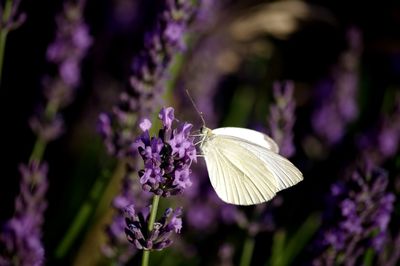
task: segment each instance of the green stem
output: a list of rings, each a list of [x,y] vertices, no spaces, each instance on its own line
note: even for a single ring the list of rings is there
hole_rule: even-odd
[[[11,15],[12,7],[12,0],[7,0],[5,4],[3,16],[1,18],[0,27],[1,25],[0,32],[0,82],[1,84],[2,75],[2,71],[4,58],[4,54],[7,36],[9,31],[8,27],[4,27],[4,24],[7,23]]]
[[[150,218],[149,217],[148,231],[150,232],[153,230],[154,224],[156,218],[158,206],[160,198],[160,196],[156,195],[153,198],[151,209]],[[143,251],[142,262],[141,266],[148,266],[149,262],[149,258],[150,252],[149,250],[145,250]]]
[[[35,160],[40,161],[42,160],[45,149],[46,149],[47,143],[39,134],[34,145],[29,161]],[[49,101],[46,106],[45,111],[44,110],[45,115],[50,121],[53,120],[56,115],[58,111],[58,105],[57,103],[53,101]]]
[[[94,215],[96,206],[98,206],[96,212],[99,212],[100,207],[104,212],[104,208],[101,208],[102,205],[109,206],[111,199],[116,193],[114,187],[118,187],[117,185],[120,181],[125,173],[125,162],[120,161],[116,167],[111,177],[107,174],[97,178],[90,192],[88,197],[78,211],[66,233],[63,237],[60,243],[56,249],[55,254],[56,258],[63,258],[71,248],[74,243],[84,227],[88,222],[91,217],[97,215]]]
[[[148,226],[148,230],[150,233],[153,229],[154,224],[157,213],[158,206],[160,197],[161,196],[155,195],[153,198],[151,209],[150,217]]]
[[[255,242],[254,238],[250,236],[249,235],[245,241],[243,248],[240,262],[240,266],[246,266],[250,265],[252,256],[254,250]]]
[[[148,250],[144,250],[143,253],[142,260],[142,264],[140,265],[144,266],[148,266],[149,262],[149,257],[150,251]]]
[[[36,141],[33,148],[31,155],[29,159],[30,162],[34,160],[39,161],[41,161],[43,157],[44,152],[46,148],[47,143],[46,142],[43,138],[39,137],[37,137]]]

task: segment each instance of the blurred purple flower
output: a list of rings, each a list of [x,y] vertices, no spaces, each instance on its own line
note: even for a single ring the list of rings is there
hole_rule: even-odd
[[[150,116],[162,103],[162,96],[165,90],[166,82],[168,78],[168,70],[171,63],[176,55],[184,50],[183,42],[189,21],[193,14],[194,10],[191,1],[187,0],[181,1],[167,0],[162,7],[156,24],[152,31],[148,32],[145,36],[144,48],[134,59],[132,63],[132,73],[130,79],[130,87],[124,92],[120,96],[118,105],[114,107],[112,113],[105,114],[101,114],[98,123],[98,130],[102,136],[106,145],[108,152],[120,158],[126,158],[130,157],[131,145],[135,138],[135,129],[139,123],[146,117]],[[107,120],[104,116],[108,116]]]
[[[359,148],[365,157],[369,157],[377,163],[381,163],[386,160],[396,155],[397,151],[399,150],[400,138],[400,94],[398,94],[394,100],[394,106],[393,110],[389,113],[382,116],[380,120],[380,124],[377,129],[372,132],[362,135],[359,139],[358,144]]]
[[[50,141],[56,138],[62,133],[64,126],[62,118],[57,111],[70,103],[75,95],[75,90],[79,85],[81,79],[80,74],[81,71],[80,66],[83,59],[92,43],[92,38],[90,37],[89,30],[83,20],[83,5],[80,3],[75,4],[71,3],[66,3],[62,13],[57,16],[56,20],[57,26],[55,40],[47,47],[47,58],[48,62],[54,65],[58,72],[54,76],[46,75],[43,80],[44,92],[47,99],[46,106],[38,108],[37,115],[30,119],[30,125],[35,134],[45,141]]]
[[[368,160],[363,167],[354,171],[348,180],[338,186],[336,184],[332,186],[331,201],[333,206],[327,209],[336,211],[327,216],[325,229],[321,233],[319,245],[320,254],[313,262],[314,265],[326,265],[334,263],[343,263],[342,259],[346,259],[346,264],[352,265],[356,264],[362,260],[362,256],[368,248],[373,248],[377,253],[381,251],[386,241],[386,236],[395,198],[393,194],[386,191],[389,180],[385,171],[373,166]]]
[[[234,253],[234,247],[233,245],[228,243],[225,243],[220,246],[218,253],[219,262],[218,265],[223,266],[232,266],[234,265],[233,261]]]
[[[3,4],[0,5],[0,29],[4,30],[9,31],[13,30],[19,27],[26,19],[26,14],[24,13],[20,13],[19,10],[18,11],[21,0],[15,0],[11,2],[11,8],[10,13],[6,15],[4,11],[5,11],[5,7],[2,6]]]
[[[196,22],[195,26],[200,32],[212,29],[215,24],[217,21],[218,16],[218,12],[220,12],[222,8],[227,1],[223,0],[219,1],[207,0],[201,0],[203,1],[199,1],[199,5],[197,14],[196,15]]]
[[[279,153],[286,157],[292,156],[295,152],[295,147],[293,143],[293,128],[295,121],[295,102],[293,98],[294,86],[293,82],[289,82],[281,83],[274,83],[273,88],[274,104],[270,108],[269,127],[271,136],[275,141],[278,145],[280,149]]]
[[[358,84],[358,69],[359,59],[361,52],[361,34],[357,28],[350,28],[347,35],[348,43],[348,50],[341,55],[339,62],[335,67],[332,74],[332,78],[321,82],[317,87],[317,105],[312,117],[312,125],[316,134],[325,142],[329,145],[334,144],[341,140],[345,133],[346,126],[357,118],[358,114],[357,98]]]
[[[144,190],[166,197],[182,193],[184,189],[190,186],[191,182],[189,176],[190,172],[190,168],[192,161],[196,161],[196,150],[193,142],[194,138],[190,136],[191,124],[185,123],[181,124],[177,129],[172,129],[172,122],[175,121],[173,108],[170,107],[166,108],[162,108],[159,114],[159,117],[164,127],[159,130],[158,137],[150,137],[149,132],[150,126],[146,119],[141,123],[143,132],[141,136],[135,141],[133,147],[138,150],[144,162],[144,169],[139,171],[140,182]]]
[[[155,223],[153,229],[148,233],[149,211],[149,207],[137,212],[132,204],[125,209],[126,217],[126,224],[125,231],[127,239],[138,249],[151,250],[161,250],[171,245],[173,241],[170,238],[173,232],[180,233],[182,226],[182,221],[180,217],[182,213],[182,209],[178,208],[174,210],[170,208],[167,209],[161,219]]]
[[[190,207],[187,212],[187,216],[186,220],[194,229],[199,230],[206,230],[210,228],[215,221],[216,212],[213,208],[212,206],[204,204],[198,203],[196,203],[191,206]]]
[[[165,31],[165,35],[166,39],[168,39],[170,43],[174,43],[175,44],[182,50],[186,49],[185,48],[185,46],[183,38],[186,28],[184,24],[182,23],[170,23],[167,27]]]
[[[234,205],[224,203],[216,194],[214,190],[209,185],[209,178],[205,171],[204,165],[196,164],[192,178],[192,186],[185,190],[183,201],[184,207],[188,210],[184,213],[185,217],[185,220],[191,229],[190,231],[201,231],[202,234],[211,234],[218,228],[218,224],[233,224],[237,222],[238,212],[238,208]]]
[[[41,228],[44,221],[43,214],[48,205],[44,198],[48,187],[47,178],[47,165],[38,163],[34,161],[27,165],[21,165],[20,170],[22,178],[20,184],[20,193],[17,197],[15,203],[15,212],[14,217],[9,220],[5,225],[0,235],[0,265],[21,265],[25,266],[32,265],[44,265],[44,249],[41,240],[42,232]]]

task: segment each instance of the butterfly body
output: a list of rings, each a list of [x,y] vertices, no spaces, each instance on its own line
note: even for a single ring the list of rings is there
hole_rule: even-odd
[[[218,128],[213,130],[203,127],[201,130],[202,138],[200,142],[200,148],[205,159],[211,183],[219,197],[225,202],[238,205],[250,205],[265,202],[273,198],[277,192],[293,185],[302,180],[302,174],[290,161],[278,154],[279,149],[277,144],[268,136],[264,134],[250,129],[231,127]]]

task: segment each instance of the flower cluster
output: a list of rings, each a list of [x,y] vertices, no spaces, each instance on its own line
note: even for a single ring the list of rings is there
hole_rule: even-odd
[[[120,194],[115,197],[112,204],[116,212],[111,223],[106,228],[106,233],[108,237],[107,243],[102,248],[102,252],[106,257],[114,260],[121,264],[126,263],[135,253],[134,247],[127,241],[125,233],[125,208],[135,202],[136,207],[140,206],[141,207],[147,205],[147,198],[144,194],[140,186],[133,182],[133,178],[129,176],[125,176],[122,181],[123,182]],[[133,171],[126,174],[129,175],[133,175]]]
[[[102,113],[99,117],[97,128],[103,139],[108,152],[116,157],[126,159],[130,164],[123,181],[124,185],[119,196],[113,202],[120,202],[115,207],[118,213],[108,228],[109,244],[103,250],[107,257],[117,257],[118,261],[127,261],[132,254],[131,245],[127,246],[126,238],[122,240],[123,226],[121,215],[121,207],[126,207],[127,203],[138,205],[138,199],[143,199],[143,195],[136,198],[132,197],[131,179],[136,167],[132,154],[132,144],[136,138],[138,124],[142,117],[151,115],[161,102],[161,96],[164,91],[168,73],[168,69],[175,56],[184,49],[183,40],[186,29],[194,11],[190,0],[179,1],[169,0],[161,7],[155,28],[146,34],[144,48],[133,60],[129,87],[120,95],[119,102],[110,113]],[[120,203],[122,198],[125,206]]]
[[[44,221],[43,214],[47,206],[45,199],[45,194],[48,188],[47,177],[47,165],[35,162],[31,162],[28,166],[24,165],[19,166],[22,178],[20,185],[20,193],[16,199],[15,206],[15,215],[6,223],[0,236],[0,248],[1,252],[0,259],[0,265],[42,265],[44,258],[44,249],[41,242],[41,227]]]
[[[283,156],[288,157],[292,156],[295,152],[295,148],[293,144],[293,128],[295,120],[295,103],[293,98],[294,84],[291,82],[287,82],[283,84],[275,83],[273,89],[273,93],[275,104],[271,106],[270,111],[269,125],[271,136],[276,142],[280,148],[280,152]]]
[[[381,169],[373,167],[368,161],[363,169],[355,171],[347,182],[334,184],[331,189],[332,203],[336,205],[335,212],[327,215],[338,218],[332,225],[327,227],[323,234],[320,245],[322,252],[320,256],[314,261],[314,265],[327,265],[335,261],[341,264],[340,258],[346,258],[347,262],[353,261],[350,265],[358,264],[356,263],[369,247],[379,252],[382,248],[384,244],[395,198],[393,194],[386,192],[388,181],[387,174]]]
[[[131,205],[126,208],[126,225],[125,232],[129,242],[133,243],[137,249],[150,250],[161,250],[171,245],[173,240],[169,239],[174,232],[179,234],[182,227],[182,221],[180,217],[182,213],[182,209],[178,208],[174,210],[170,208],[167,209],[161,219],[154,224],[153,228],[150,232],[148,231],[149,213],[149,208],[146,208],[136,213],[134,206]]]
[[[151,128],[151,123],[148,119],[144,119],[140,125],[143,133],[135,142],[134,147],[137,148],[144,162],[144,169],[139,171],[140,182],[143,189],[165,197],[178,194],[191,185],[189,176],[190,172],[190,168],[192,161],[196,161],[196,150],[193,142],[194,138],[190,136],[190,132],[192,125],[188,123],[183,123],[177,129],[172,129],[172,124],[175,119],[174,114],[174,109],[170,107],[161,109],[159,116],[163,126],[159,131],[158,136],[150,137],[149,129]]]
[[[140,54],[134,58],[132,65],[132,73],[130,79],[130,87],[120,95],[119,101],[118,105],[114,107],[112,113],[104,113],[100,115],[98,123],[98,130],[102,136],[109,153],[121,158],[126,158],[130,156],[130,146],[135,137],[137,124],[145,117],[153,113],[162,103],[161,97],[165,89],[166,80],[168,79],[168,69],[176,54],[184,50],[184,34],[186,33],[188,24],[193,14],[194,9],[190,0],[179,1],[173,0],[167,0],[162,8],[163,12],[159,15],[157,23],[154,29],[146,34],[144,48]]]
[[[312,117],[312,125],[317,135],[325,142],[329,145],[334,144],[341,140],[345,132],[346,126],[357,118],[358,114],[357,98],[358,88],[358,69],[359,59],[361,52],[361,33],[355,28],[351,28],[348,32],[348,50],[342,54],[340,60],[332,74],[332,79],[327,79],[320,83],[317,89],[317,107]]]
[[[56,138],[62,133],[63,127],[63,121],[58,111],[60,109],[71,103],[75,94],[75,90],[79,85],[80,81],[81,63],[92,43],[92,39],[89,33],[89,29],[83,20],[83,5],[78,3],[66,3],[63,12],[59,14],[56,20],[57,24],[57,31],[55,39],[47,48],[47,61],[53,66],[55,71],[54,75],[50,74],[44,77],[43,81],[44,89],[44,93],[47,100],[46,107],[40,107],[37,115],[31,118],[30,125],[33,131],[45,141],[50,141]]]

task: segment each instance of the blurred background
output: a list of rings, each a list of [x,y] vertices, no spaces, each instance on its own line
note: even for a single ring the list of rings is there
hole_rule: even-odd
[[[235,126],[251,128],[274,135],[273,110],[283,96],[273,92],[290,86],[294,111],[286,118],[291,124],[279,144],[283,147],[286,138],[290,142],[286,155],[304,173],[304,182],[280,193],[273,201],[254,207],[233,207],[221,202],[211,188],[202,158],[193,168],[192,188],[162,206],[184,206],[183,228],[171,248],[151,254],[151,265],[239,265],[243,258],[244,243],[253,243],[251,265],[312,265],[322,253],[319,239],[325,227],[333,221],[326,212],[332,209],[331,186],[344,181],[357,164],[367,158],[385,172],[387,186],[382,190],[400,196],[400,158],[398,152],[400,136],[400,3],[396,1],[298,1],[294,0],[266,1],[202,0],[194,3],[195,10],[185,35],[185,49],[174,58],[170,69],[162,106],[174,106],[177,119],[194,123],[194,130],[201,127],[201,122],[184,91],[188,89],[204,116],[208,127]],[[103,232],[104,225],[98,223],[112,214],[111,200],[120,188],[120,180],[115,178],[119,163],[115,157],[109,155],[96,126],[100,112],[109,112],[118,101],[120,93],[129,85],[133,59],[143,50],[147,32],[153,28],[163,1],[125,0],[88,0],[80,7],[91,41],[80,62],[80,80],[69,103],[62,111],[64,125],[61,136],[47,145],[43,158],[49,164],[47,202],[42,237],[47,265],[110,265],[100,249],[86,249],[94,243],[104,241],[104,237],[87,239],[94,231]],[[18,165],[28,161],[36,139],[29,122],[33,114],[39,113],[45,100],[46,77],[55,75],[54,63],[49,63],[49,44],[53,42],[60,30],[56,21],[68,1],[41,1],[22,0],[18,10],[26,15],[24,22],[7,36],[0,91],[3,141],[2,181],[0,187],[0,221],[5,222],[14,214],[14,200],[19,191],[20,176]],[[378,252],[364,246],[351,265],[374,265],[383,261],[389,265],[389,254],[399,253],[400,247],[393,242],[399,235],[398,225],[400,212],[399,200],[394,199],[385,231],[386,237],[382,249],[387,256],[381,259]],[[83,205],[90,206],[80,224],[75,223]],[[129,257],[130,265],[139,264],[140,255]],[[92,262],[80,258],[89,256],[97,257]],[[75,235],[69,231],[74,223],[77,229]],[[345,264],[346,259],[335,263]],[[66,235],[73,236],[66,242]]]

